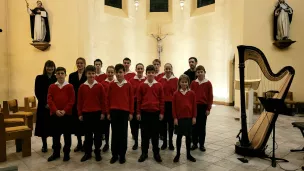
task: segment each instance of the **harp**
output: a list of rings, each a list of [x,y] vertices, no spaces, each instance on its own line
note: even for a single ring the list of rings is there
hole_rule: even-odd
[[[240,140],[235,145],[235,153],[246,156],[261,157],[265,156],[265,148],[270,135],[272,131],[272,127],[271,125],[275,123],[279,115],[274,113],[264,111],[253,125],[249,131],[247,130],[245,100],[244,74],[245,62],[247,60],[251,60],[256,61],[262,71],[262,72],[267,79],[271,81],[278,81],[284,78],[283,83],[279,91],[274,94],[273,98],[284,100],[286,97],[294,77],[295,71],[293,67],[289,66],[284,67],[277,73],[273,73],[265,56],[263,52],[255,47],[242,45],[237,47],[239,55],[239,63],[240,85],[240,98],[241,104],[240,108],[241,112],[241,130],[238,136]]]

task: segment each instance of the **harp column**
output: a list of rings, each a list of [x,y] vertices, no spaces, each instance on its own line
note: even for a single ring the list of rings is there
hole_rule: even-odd
[[[253,114],[254,96],[254,90],[257,90],[259,86],[261,79],[256,79],[252,80],[246,80],[244,81],[244,85],[246,93],[246,100],[247,120],[247,124],[252,124],[253,122]],[[235,80],[235,88],[236,90],[240,90],[240,80]],[[234,118],[236,119],[240,119],[241,114]]]

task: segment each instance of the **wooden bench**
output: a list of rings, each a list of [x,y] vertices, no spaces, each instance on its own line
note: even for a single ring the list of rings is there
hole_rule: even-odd
[[[25,111],[28,112],[32,112],[33,114],[33,123],[36,123],[36,119],[37,105],[36,98],[35,96],[31,96],[29,97],[25,97],[24,99]]]
[[[4,119],[4,126],[7,127],[21,126],[24,125],[24,119],[22,118],[8,118]],[[3,109],[2,111],[1,105],[0,103],[0,113],[2,113]]]
[[[32,128],[29,127],[29,124],[32,123],[32,116],[26,117],[25,120],[25,125],[21,126],[9,127],[6,128],[4,124],[4,114],[0,112],[0,158],[0,162],[3,162],[7,160],[6,149],[6,141],[15,140],[19,140],[17,141],[21,143],[16,143],[16,147],[21,144],[22,156],[24,157],[31,156],[31,142],[32,132]]]

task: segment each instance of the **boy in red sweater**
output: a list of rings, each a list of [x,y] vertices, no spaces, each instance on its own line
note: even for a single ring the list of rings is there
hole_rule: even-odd
[[[160,80],[158,79],[160,79],[165,75],[164,72],[160,72],[161,62],[159,59],[154,59],[152,63],[153,63],[153,65],[155,68],[155,80],[158,81]]]
[[[126,162],[125,154],[127,150],[128,132],[128,120],[132,120],[133,116],[133,112],[134,98],[133,91],[132,87],[130,83],[124,79],[125,67],[121,64],[117,64],[115,67],[116,80],[110,83],[108,91],[107,100],[107,115],[109,120],[111,120],[112,134],[111,146],[112,156],[110,163],[113,164],[119,159],[120,165]]]
[[[148,156],[149,142],[151,138],[152,140],[154,159],[158,162],[162,162],[159,152],[159,133],[160,121],[163,120],[164,114],[164,95],[162,85],[155,80],[155,68],[153,65],[149,65],[146,69],[147,80],[139,86],[137,93],[137,119],[141,121],[142,149],[142,153],[138,161],[138,162],[142,162],[146,160]]]
[[[192,137],[193,145],[190,150],[194,150],[198,148],[198,144],[199,142],[201,152],[206,150],[204,146],[206,133],[206,125],[207,117],[210,113],[213,101],[213,94],[212,85],[210,81],[205,78],[205,72],[206,74],[205,68],[201,65],[199,65],[196,69],[197,80],[192,81],[190,89],[195,92],[196,96],[197,112],[197,121],[195,126],[194,127],[193,133]]]
[[[173,75],[173,71],[172,64],[168,63],[164,65],[165,75],[158,81],[162,84],[164,93],[165,109],[164,115],[164,119],[162,122],[161,135],[163,135],[163,144],[161,147],[162,150],[165,150],[167,147],[167,132],[169,132],[169,148],[170,150],[174,150],[173,142],[172,142],[174,127],[172,113],[172,98],[174,93],[177,89],[177,85],[178,79]],[[167,129],[168,127],[169,125],[169,129]]]
[[[100,83],[106,79],[107,77],[107,75],[103,72],[101,70],[103,64],[101,60],[99,59],[97,59],[94,61],[94,65],[96,69],[96,73],[95,80],[99,83]]]
[[[195,158],[191,156],[190,151],[192,128],[192,127],[196,122],[196,116],[197,112],[196,107],[196,102],[195,93],[189,89],[190,80],[188,76],[184,74],[182,75],[181,75],[178,81],[178,91],[175,92],[173,96],[172,103],[172,111],[174,119],[174,123],[176,127],[176,131],[177,137],[176,142],[177,150],[177,154],[173,161],[178,162],[180,157],[180,153],[182,137],[186,135],[186,141],[187,159],[193,162],[197,161],[196,160]]]
[[[101,161],[102,158],[100,153],[100,149],[102,144],[101,137],[102,134],[101,129],[101,120],[103,120],[106,106],[105,105],[106,97],[104,89],[102,85],[95,80],[96,69],[93,65],[88,65],[85,70],[87,78],[86,82],[80,86],[78,93],[78,104],[77,104],[79,119],[83,121],[85,132],[85,155],[82,157],[81,162],[84,162],[92,157],[92,152],[93,138],[94,140],[94,144],[95,148],[94,152],[96,161]],[[93,137],[94,134],[94,139]]]
[[[129,69],[131,64],[131,59],[127,57],[123,59],[123,65],[125,68],[125,73],[124,78],[128,81],[133,78],[133,77],[137,74],[133,72]]]
[[[53,153],[48,159],[49,162],[55,160],[60,157],[60,150],[61,146],[60,142],[60,138],[63,133],[64,136],[64,149],[63,147],[64,156],[63,161],[68,161],[70,160],[71,136],[71,128],[69,123],[73,120],[72,115],[72,108],[74,104],[75,100],[75,96],[74,89],[72,85],[65,81],[66,73],[66,69],[62,67],[58,67],[56,70],[56,74],[57,82],[49,86],[48,92],[48,96],[47,100],[50,110],[51,120],[53,127]]]
[[[144,82],[146,78],[143,75],[144,70],[144,66],[142,63],[138,63],[136,66],[136,70],[137,74],[134,78],[131,79],[130,82],[133,88],[134,96],[134,111],[133,118],[136,118],[137,103],[137,99],[136,94],[137,96],[137,90],[140,84]],[[136,119],[132,119],[130,122],[131,130],[132,135],[135,142],[132,148],[133,150],[137,150],[138,148],[138,138],[140,122]]]
[[[110,83],[114,81],[114,66],[108,66],[106,71],[107,77],[106,79],[101,82],[101,83],[103,86],[105,90],[106,95],[107,96],[108,92],[109,86]],[[109,149],[109,138],[110,126],[110,122],[106,117],[103,121],[103,131],[105,132],[103,132],[105,136],[105,144],[103,148],[103,152],[107,152]],[[106,96],[106,99],[107,99],[107,97]]]

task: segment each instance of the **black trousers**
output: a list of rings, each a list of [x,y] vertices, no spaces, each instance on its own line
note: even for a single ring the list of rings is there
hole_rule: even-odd
[[[129,113],[128,111],[116,110],[112,110],[110,111],[111,121],[112,134],[111,147],[112,155],[113,157],[117,157],[119,156],[122,158],[124,158],[127,150],[128,132],[128,123]]]
[[[101,116],[101,111],[97,111],[95,112],[84,112],[82,113],[83,117],[83,121],[85,133],[85,153],[87,154],[91,154],[92,152],[92,148],[93,142],[94,140],[95,151],[93,152],[97,153],[100,153],[100,150],[102,143],[101,137],[102,133],[102,121],[100,120]]]
[[[174,128],[174,120],[172,114],[172,102],[165,102],[165,109],[163,122],[162,120],[161,123],[162,125],[161,130],[162,128],[161,133],[162,131],[161,135],[164,137],[163,142],[166,146],[167,144],[167,136],[169,131],[169,145],[173,144],[172,140],[173,136]]]
[[[61,146],[60,140],[62,134],[64,137],[64,143],[63,152],[66,154],[70,153],[71,143],[71,131],[72,127],[71,123],[73,119],[73,116],[69,115],[65,115],[61,117],[59,117],[55,114],[54,113],[51,117],[52,131],[53,142],[52,149],[53,147],[53,152],[57,154],[60,154]]]
[[[182,142],[182,139],[183,135],[181,134],[177,134],[176,144],[177,150],[177,155],[180,155],[180,151]],[[190,135],[188,136],[186,136],[186,146],[187,156],[191,155],[190,154],[190,151],[191,139]]]
[[[133,115],[133,119],[130,122],[131,132],[133,137],[136,143],[137,141],[138,143],[138,138],[140,125],[140,121],[137,120],[137,115],[136,117],[137,113],[136,111],[137,109],[137,101],[135,98],[134,103],[134,111],[135,111]]]
[[[207,117],[206,115],[207,105],[203,104],[197,104],[197,113],[196,124],[193,126],[192,139],[193,144],[196,145],[199,143],[200,147],[204,147],[206,132],[206,125]]]
[[[148,154],[149,145],[150,139],[152,139],[152,143],[153,149],[154,154],[159,154],[159,132],[160,122],[159,118],[160,112],[149,112],[141,111],[141,129],[142,147],[142,153],[144,154]]]
[[[110,130],[110,122],[107,118],[106,116],[105,118],[102,122],[103,128],[103,133],[105,136],[105,143],[108,144],[109,144],[109,140]]]

